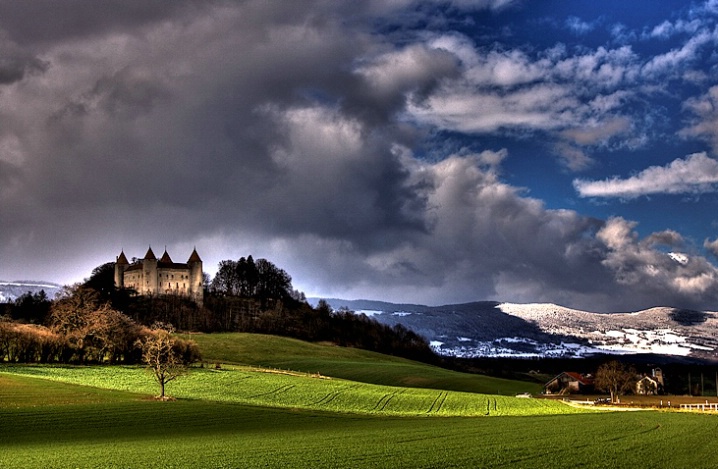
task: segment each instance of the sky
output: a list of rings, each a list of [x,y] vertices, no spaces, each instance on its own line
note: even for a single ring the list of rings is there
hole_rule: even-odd
[[[159,257],[165,247],[176,262],[185,262],[195,246],[211,276],[222,259],[267,258],[291,274],[294,286],[309,296],[374,299],[435,305],[473,301],[550,302],[591,311],[632,311],[657,305],[718,311],[718,1],[446,0],[290,1],[0,0],[0,279],[75,283],[124,251],[128,258],[142,257],[150,245]]]

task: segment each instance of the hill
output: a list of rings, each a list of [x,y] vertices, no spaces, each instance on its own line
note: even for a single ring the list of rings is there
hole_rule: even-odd
[[[182,336],[197,342],[205,361],[211,364],[215,362],[241,364],[312,373],[366,383],[417,388],[426,388],[479,393],[513,395],[524,392],[539,392],[542,383],[517,381],[454,371],[406,359],[353,348],[340,347],[325,343],[311,343],[289,338],[258,334],[238,333],[215,333],[211,334],[194,334]]]
[[[452,391],[376,385],[293,372],[279,372],[253,366],[224,364],[220,367],[193,368],[188,375],[173,383],[171,393],[179,399],[175,402],[160,402],[146,398],[157,389],[141,367],[97,366],[68,367],[0,365],[0,411],[4,419],[0,429],[0,467],[205,467],[398,467],[425,468],[436,467],[627,467],[641,464],[656,467],[712,467],[711,439],[717,424],[711,416],[672,412],[635,412],[603,413],[573,408],[552,400],[528,399]],[[356,350],[277,337],[246,334],[199,334],[191,336],[205,345],[206,356],[241,363],[284,363],[296,368],[312,357],[320,367],[353,363],[366,369],[410,365],[407,360]],[[672,451],[664,451],[668,441]]]
[[[9,303],[13,302],[22,295],[29,292],[35,294],[44,291],[48,299],[52,299],[62,290],[62,286],[54,283],[41,281],[0,281],[0,303]]]
[[[718,313],[661,307],[635,312],[598,313],[576,310],[553,304],[526,304],[483,302],[438,306],[395,304],[362,300],[348,300],[330,299],[328,304],[337,309],[344,307],[369,316],[387,325],[401,324],[428,339],[436,352],[445,356],[472,357],[514,357],[518,358],[581,357],[602,354],[643,354],[713,360],[718,359]]]

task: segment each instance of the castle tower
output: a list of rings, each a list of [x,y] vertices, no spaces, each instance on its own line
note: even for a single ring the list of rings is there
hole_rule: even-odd
[[[188,260],[187,263],[190,268],[190,287],[189,291],[191,296],[197,303],[201,305],[203,301],[203,274],[202,261],[195,248]]]
[[[652,370],[652,375],[655,380],[662,386],[664,386],[664,380],[662,370],[659,368],[655,368],[653,369]]]
[[[126,269],[129,265],[129,263],[125,255],[123,249],[120,255],[116,259],[114,274],[114,279],[115,287],[119,289],[124,288],[124,273]]]
[[[140,291],[146,294],[152,295],[158,293],[158,276],[157,267],[158,261],[150,246],[145,256],[142,260],[143,275],[144,281],[144,285],[141,286]]]

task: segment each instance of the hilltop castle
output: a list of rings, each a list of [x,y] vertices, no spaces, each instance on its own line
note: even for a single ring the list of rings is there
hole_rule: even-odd
[[[144,258],[133,263],[129,263],[123,250],[117,258],[115,265],[115,287],[120,288],[134,289],[138,294],[146,295],[173,294],[188,297],[201,304],[203,300],[203,277],[202,262],[195,248],[186,263],[174,263],[166,250],[158,261],[150,246]]]

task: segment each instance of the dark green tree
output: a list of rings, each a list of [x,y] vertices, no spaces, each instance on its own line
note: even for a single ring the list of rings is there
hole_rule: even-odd
[[[240,293],[240,281],[238,275],[238,263],[231,260],[220,260],[218,271],[210,285],[211,290],[216,293],[233,296],[238,296]]]
[[[28,292],[18,297],[14,303],[11,312],[13,318],[28,322],[40,324],[44,322],[50,310],[51,302],[43,289],[36,293]]]
[[[110,300],[116,290],[114,280],[115,262],[109,262],[94,268],[89,278],[84,281],[83,286],[90,288],[98,292],[103,299]]]

